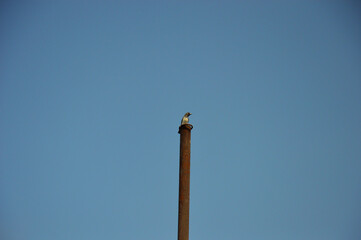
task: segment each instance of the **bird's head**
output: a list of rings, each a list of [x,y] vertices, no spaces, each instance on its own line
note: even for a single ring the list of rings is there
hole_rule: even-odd
[[[193,114],[190,114],[192,113],[187,112],[185,115],[188,117]]]

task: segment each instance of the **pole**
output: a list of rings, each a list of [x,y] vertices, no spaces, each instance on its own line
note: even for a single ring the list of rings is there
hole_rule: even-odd
[[[189,240],[189,210],[190,176],[190,158],[191,136],[191,131],[193,127],[191,124],[184,124],[179,127],[180,141],[180,157],[179,180],[179,203],[178,208],[179,206],[178,217],[178,240]]]

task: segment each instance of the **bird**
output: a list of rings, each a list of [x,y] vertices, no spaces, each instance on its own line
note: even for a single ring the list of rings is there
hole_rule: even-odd
[[[187,124],[188,124],[189,120],[189,118],[188,118],[191,114],[192,113],[187,112],[183,117],[181,121],[181,126]]]

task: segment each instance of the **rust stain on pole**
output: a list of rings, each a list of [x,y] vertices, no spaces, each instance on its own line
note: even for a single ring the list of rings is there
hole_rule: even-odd
[[[193,127],[191,124],[184,124],[179,127],[180,141],[180,157],[179,180],[179,193],[178,230],[178,240],[189,240],[189,210],[190,176],[190,161],[191,139],[191,131]]]

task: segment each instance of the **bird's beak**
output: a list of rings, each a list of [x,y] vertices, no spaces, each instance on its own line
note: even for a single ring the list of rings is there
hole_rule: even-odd
[[[189,115],[192,115],[190,112]]]

